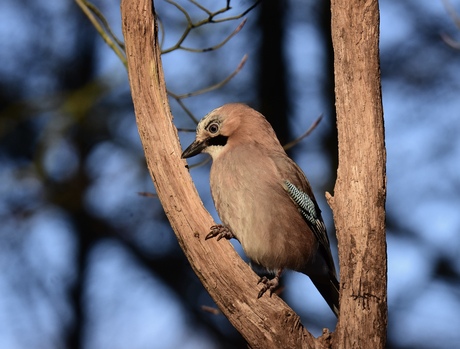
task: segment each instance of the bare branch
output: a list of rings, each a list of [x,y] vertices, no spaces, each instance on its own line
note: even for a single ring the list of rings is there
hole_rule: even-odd
[[[226,38],[220,43],[211,47],[203,49],[197,49],[181,46],[193,29],[212,23],[220,23],[239,19],[243,17],[260,3],[260,0],[256,2],[245,11],[237,15],[216,20],[214,17],[223,13],[231,9],[229,0],[227,2],[227,6],[215,12],[212,12],[194,0],[190,0],[190,2],[206,13],[207,17],[201,20],[194,22],[184,7],[172,0],[164,0],[178,9],[185,17],[187,25],[182,34],[175,44],[168,48],[162,50],[162,54],[170,53],[175,50],[180,49],[191,52],[205,52],[218,49],[224,45],[237,33],[241,30],[245,23],[245,20]]]
[[[245,54],[237,67],[231,74],[221,81],[220,82],[206,88],[180,95],[175,94],[168,90],[168,94],[172,97],[176,99],[183,99],[187,98],[192,97],[206,93],[220,88],[229,82],[233,77],[239,73],[244,66],[247,60],[248,56],[246,55]]]
[[[194,0],[190,0],[190,2],[203,11],[210,16],[212,16],[213,13],[210,11],[205,7],[200,4]],[[225,11],[230,8],[227,5],[227,9],[226,7]],[[226,4],[229,5],[229,3]]]
[[[187,26],[178,41],[171,47],[167,49],[161,51],[161,54],[165,54],[173,51],[179,48],[180,46],[184,41],[187,37],[190,32],[194,27],[192,20],[187,11],[181,6],[175,2],[171,0],[164,0],[168,3],[169,3],[177,8],[185,17],[187,22]]]
[[[449,14],[453,20],[456,26],[460,29],[460,17],[457,13],[454,8],[448,0],[443,0],[443,2],[444,6]]]
[[[460,17],[455,10],[451,4],[448,0],[443,0],[443,2],[444,6],[457,27],[460,29]],[[445,43],[455,49],[459,50],[460,48],[460,42],[457,41],[451,38],[449,35],[443,33],[442,32],[441,37]]]
[[[183,128],[178,127],[177,130],[180,132],[191,133],[193,133],[197,130],[193,129]]]
[[[168,95],[176,101],[179,105],[193,121],[196,124],[198,124],[198,120],[190,110],[184,105],[183,99],[203,94],[214,90],[219,88],[223,86],[231,80],[235,75],[239,73],[244,66],[247,60],[247,55],[244,55],[242,59],[235,70],[228,76],[217,84],[211,86],[197,91],[179,95],[169,90],[167,91]]]
[[[163,22],[159,17],[158,15],[157,17],[157,21],[159,28],[160,34],[159,32],[160,40],[160,47],[163,47],[165,39],[166,33],[165,35],[165,30]]]
[[[212,23],[219,23],[227,21],[235,20],[243,17],[258,5],[261,1],[262,0],[258,0],[251,6],[246,10],[240,14],[230,17],[228,17],[216,20],[215,21],[213,18]],[[228,7],[229,9],[231,8],[229,7]],[[229,2],[228,3],[229,5]]]
[[[179,105],[193,121],[196,124],[198,124],[198,120],[190,110],[186,107],[181,98],[168,91],[167,90],[168,95],[172,98],[176,100],[176,101]]]
[[[191,169],[203,166],[211,161],[211,157],[209,156],[208,155],[205,159],[199,162],[192,165],[189,165],[188,168]]]
[[[124,45],[115,35],[111,29],[106,19],[95,5],[86,0],[74,0],[77,4],[82,10],[91,22],[99,34],[110,48],[112,49],[122,62],[125,67],[127,67],[126,57],[124,51]]]
[[[107,32],[113,39],[118,46],[124,50],[124,43],[115,35],[110,26],[108,22],[99,9],[93,4],[85,0],[82,1],[85,1],[89,9],[94,13],[101,23]]]
[[[260,0],[257,1],[246,10],[241,13],[237,15],[220,19],[214,20],[214,16],[215,17],[230,10],[231,8],[230,4],[230,0],[227,0],[226,6],[221,9],[214,12],[209,11],[209,10],[194,0],[189,1],[199,8],[207,14],[208,14],[208,18],[201,21],[196,24],[200,25],[208,23],[220,23],[225,21],[229,21],[241,18],[244,16],[257,6],[260,2]]]
[[[137,194],[141,196],[147,197],[158,198],[158,195],[156,193],[146,192],[138,192]]]
[[[193,26],[193,22],[190,16],[186,10],[180,5],[176,2],[171,0],[166,0],[164,1],[176,7],[186,18],[187,22]]]
[[[245,18],[232,33],[231,33],[222,41],[220,43],[210,47],[202,49],[197,49],[181,46],[177,47],[177,49],[179,49],[191,52],[196,52],[198,53],[203,52],[207,52],[219,49],[221,47],[224,45],[234,36],[243,28],[247,20]]]
[[[442,32],[441,36],[442,40],[448,45],[453,48],[457,50],[460,50],[460,42],[457,41],[452,38],[446,34],[443,34]]]
[[[202,305],[201,308],[204,311],[210,313],[214,315],[218,315],[222,314],[218,308],[208,306],[204,305]]]
[[[323,117],[322,113],[312,124],[306,132],[292,141],[288,143],[283,146],[284,149],[287,150],[295,146],[296,145],[305,138],[309,136],[312,132],[318,125],[322,119]]]

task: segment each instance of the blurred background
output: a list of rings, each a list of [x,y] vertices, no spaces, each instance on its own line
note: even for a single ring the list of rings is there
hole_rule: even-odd
[[[179,247],[158,200],[144,193],[154,193],[137,131],[126,70],[74,2],[53,0],[3,0],[0,4],[0,322],[0,349],[35,348],[39,349],[246,348],[245,342],[222,315],[215,315],[201,308],[215,306],[197,279]],[[381,1],[381,64],[388,162],[388,198],[387,202],[389,315],[388,348],[454,348],[460,341],[460,21],[460,1],[425,0]],[[249,57],[243,69],[223,88],[181,101],[198,119],[222,103],[238,101],[250,104],[270,118],[283,144],[301,135],[321,115],[325,116],[313,133],[289,151],[310,179],[324,213],[336,258],[336,242],[331,212],[325,201],[324,191],[333,192],[337,164],[329,1],[264,1],[246,15],[247,25],[221,49],[198,53],[179,49],[162,55],[168,89],[175,94],[189,93],[219,82],[235,70],[245,53]],[[317,336],[323,327],[335,328],[335,318],[306,276],[287,272],[284,277],[283,299],[300,315],[305,326]],[[225,39],[243,19],[206,25],[191,32],[183,45],[196,49],[211,47]],[[184,15],[173,4],[160,0],[154,2],[164,28],[164,50],[176,44],[187,24]],[[208,190],[209,163],[190,171],[206,207],[217,219]],[[108,20],[115,34],[121,37],[119,1],[97,0],[96,4]],[[174,99],[170,101],[175,123],[180,129],[194,129],[194,122]],[[239,15],[254,4],[248,0],[233,0],[231,10],[217,18]],[[207,15],[190,1],[178,1],[196,22]],[[225,7],[226,0],[199,2],[214,11]],[[180,132],[183,148],[192,141],[194,133]]]

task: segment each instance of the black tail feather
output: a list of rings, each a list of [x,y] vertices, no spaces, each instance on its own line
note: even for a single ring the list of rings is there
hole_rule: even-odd
[[[336,316],[337,318],[339,313],[340,308],[339,303],[339,283],[336,277],[331,274],[329,278],[321,277],[310,277],[313,283],[327,303]]]

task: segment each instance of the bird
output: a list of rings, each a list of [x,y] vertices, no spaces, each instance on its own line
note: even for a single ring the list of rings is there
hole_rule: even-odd
[[[320,210],[309,183],[305,175],[298,165],[288,156],[280,143],[271,125],[261,113],[243,103],[229,103],[215,109],[203,117],[197,125],[195,140],[183,151],[181,158],[186,159],[205,152],[211,156],[210,183],[211,193],[215,207],[222,224],[212,226],[205,239],[216,238],[237,239],[251,262],[264,268],[273,278],[261,277],[259,281],[263,285],[258,294],[259,299],[267,290],[271,295],[279,285],[280,277],[284,269],[293,270],[307,275],[337,317],[339,313],[339,283],[330,247],[330,243]]]

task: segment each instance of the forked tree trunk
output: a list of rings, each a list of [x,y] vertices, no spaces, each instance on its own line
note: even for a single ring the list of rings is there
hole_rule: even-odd
[[[251,348],[331,348],[331,338],[327,334],[317,340],[301,325],[299,317],[277,296],[257,298],[258,289],[256,285],[258,278],[240,258],[227,241],[203,240],[213,222],[202,204],[185,166],[185,161],[180,159],[181,149],[170,111],[166,92],[159,47],[151,0],[121,0],[122,23],[128,63],[129,78],[139,132],[146,156],[147,164],[163,207],[180,244],[192,267],[209,293],[224,314],[247,341]],[[354,303],[352,298],[345,301],[345,315],[347,322],[354,317],[358,319],[375,319],[382,311],[373,317],[349,313],[350,308],[359,313],[377,311],[371,298],[364,298],[370,309],[356,308],[346,303]],[[367,219],[361,222],[360,231],[355,235],[358,241],[367,237],[366,232],[380,236],[384,233],[382,224],[381,230],[366,231],[380,216],[380,208],[377,215],[374,210]],[[332,343],[335,347],[344,347],[342,343],[352,343],[354,338],[358,336],[358,332],[334,337],[337,343]],[[359,201],[363,199],[350,192],[342,192],[353,204],[354,210],[363,211]],[[351,287],[359,261],[343,279],[346,287]],[[339,195],[340,191],[336,191],[334,206],[342,212],[341,203]],[[341,321],[339,327],[339,335],[347,330],[346,321]],[[348,243],[344,236],[348,230],[341,229],[340,244]],[[355,241],[358,251],[357,257],[361,257],[361,247],[364,243]],[[352,163],[350,164],[364,171],[370,166]],[[365,292],[381,295],[375,292],[371,285],[366,285]],[[383,148],[383,143],[368,140],[372,143]],[[382,204],[386,195],[379,192]],[[377,135],[380,130],[374,130],[370,135]],[[362,202],[368,204],[370,197]],[[337,221],[340,227],[344,227],[343,223]],[[360,328],[359,335],[365,335]],[[373,172],[377,164],[370,168]],[[375,75],[378,87],[378,74]],[[377,118],[377,113],[370,113]],[[384,155],[384,148],[379,150]],[[337,220],[342,216],[336,215]]]

